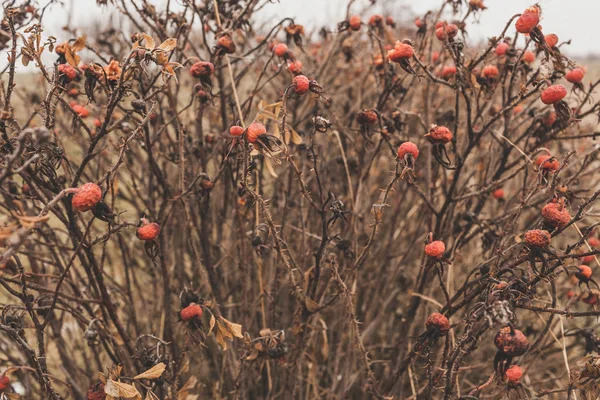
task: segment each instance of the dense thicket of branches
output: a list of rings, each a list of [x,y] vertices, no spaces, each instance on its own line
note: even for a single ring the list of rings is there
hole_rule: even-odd
[[[43,31],[46,7],[59,7],[50,2],[4,1],[0,45],[8,58],[0,93],[0,187],[2,218],[0,264],[0,397],[93,399],[116,398],[176,399],[219,398],[403,398],[597,398],[600,382],[598,312],[596,205],[598,195],[596,127],[600,104],[593,99],[598,83],[582,77],[586,72],[561,53],[568,46],[538,27],[540,8],[517,10],[485,48],[470,47],[465,33],[485,8],[481,1],[448,0],[413,24],[349,2],[346,20],[312,34],[291,18],[260,27],[254,14],[271,5],[268,0],[215,0],[167,2],[160,9],[138,0],[112,0],[105,6],[120,13],[133,32],[110,26],[86,38],[75,25],[58,41]],[[19,72],[23,64],[36,67],[30,82]],[[55,63],[43,63],[50,52]]]

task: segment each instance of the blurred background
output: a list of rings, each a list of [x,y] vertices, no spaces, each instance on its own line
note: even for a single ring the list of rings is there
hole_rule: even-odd
[[[597,34],[598,16],[600,12],[600,0],[542,0],[537,2],[542,8],[544,17],[541,22],[545,33],[556,33],[561,41],[572,40],[572,44],[564,52],[579,59],[600,55],[600,41]],[[259,15],[268,24],[284,17],[293,17],[308,28],[316,30],[324,25],[333,30],[339,21],[344,19],[348,0],[270,0],[274,3],[266,6]],[[45,22],[46,32],[57,37],[59,43],[73,36],[61,32],[61,28],[66,25],[88,27],[98,24],[105,25],[117,17],[108,12],[106,7],[96,5],[96,0],[63,0],[64,7],[55,6],[48,10]],[[474,43],[499,34],[509,18],[535,3],[535,0],[483,0],[487,8],[476,23],[470,17],[468,31]],[[376,0],[375,4],[382,13],[391,15],[400,21],[424,14],[427,10],[439,8],[443,0]],[[351,13],[359,13],[370,4],[371,0],[357,0],[352,4]],[[166,6],[167,0],[148,0],[159,8]],[[176,7],[183,2],[179,0],[170,0],[171,7]]]

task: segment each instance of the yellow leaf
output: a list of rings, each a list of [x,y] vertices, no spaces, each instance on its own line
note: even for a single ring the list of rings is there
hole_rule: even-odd
[[[243,338],[242,327],[242,325],[235,323],[233,323],[229,321],[222,317],[220,318],[223,322],[228,328],[232,335],[239,338]]]
[[[141,34],[144,39],[145,44],[145,48],[150,49],[154,49],[155,47],[155,42],[153,38],[145,33],[143,33]]]
[[[177,400],[187,400],[191,397],[189,393],[188,392],[193,389],[194,389],[198,382],[198,380],[193,374],[177,393]]]
[[[209,330],[207,334],[207,335],[211,333],[215,325],[216,321],[214,315],[213,316],[211,312],[211,314],[209,324]]]
[[[144,372],[138,375],[133,378],[134,380],[145,379],[156,379],[160,377],[165,370],[166,366],[164,363],[158,363],[151,368]]]
[[[166,52],[169,52],[176,48],[177,43],[177,39],[173,38],[169,38],[162,43],[161,44],[158,48]]]
[[[115,397],[122,397],[128,399],[141,399],[141,395],[135,387],[131,385],[109,379],[104,387],[104,390],[107,395]]]
[[[77,39],[71,47],[74,53],[80,51],[85,48],[86,37],[84,34],[84,36],[77,38]]]

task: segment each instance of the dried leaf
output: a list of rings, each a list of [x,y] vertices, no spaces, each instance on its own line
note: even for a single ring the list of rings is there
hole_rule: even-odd
[[[198,380],[193,374],[177,393],[177,400],[188,400],[192,397],[189,393],[190,390],[194,389],[198,382]]]
[[[104,387],[104,390],[107,395],[115,397],[122,397],[128,399],[132,398],[141,400],[141,395],[135,387],[131,385],[109,379]]]
[[[165,370],[166,366],[164,363],[158,363],[151,368],[144,372],[140,374],[139,374],[133,378],[134,380],[145,379],[156,379],[160,377]]]
[[[80,51],[85,48],[86,37],[85,35],[82,37],[77,38],[77,39],[71,47],[74,53]]]
[[[173,38],[169,38],[162,43],[161,44],[158,48],[166,52],[169,52],[175,49],[177,44],[177,39]]]
[[[146,400],[159,400],[159,397],[151,391],[148,391],[146,396],[145,399]]]
[[[148,49],[153,49],[157,46],[155,46],[155,42],[153,38],[145,33],[141,33],[141,34],[144,39],[144,43],[145,41],[144,47]]]
[[[214,315],[213,316],[211,312],[211,314],[209,324],[209,329],[207,335],[211,333],[215,325],[216,321]]]
[[[320,306],[313,300],[310,297],[306,296],[305,299],[305,304],[306,308],[309,312],[313,313],[317,312],[320,308]]]

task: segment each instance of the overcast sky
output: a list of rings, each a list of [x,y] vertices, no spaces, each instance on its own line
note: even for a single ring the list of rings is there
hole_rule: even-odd
[[[600,0],[537,0],[543,10],[543,19],[541,23],[545,33],[556,33],[562,41],[572,39],[572,44],[566,52],[571,55],[581,57],[590,54],[600,54],[600,40],[598,40],[598,21],[600,14]],[[261,18],[269,19],[277,17],[292,16],[300,23],[308,26],[328,23],[332,29],[343,18],[348,0],[279,0],[278,4],[273,0],[274,4],[266,6]],[[521,12],[527,7],[533,4],[536,0],[483,0],[488,9],[481,16],[479,23],[473,23],[470,18],[469,34],[473,40],[481,40],[500,33],[506,21],[513,15]],[[96,0],[63,0],[67,7],[73,7],[73,25],[90,23],[94,20],[106,23],[108,17],[106,8],[96,6]],[[393,10],[393,16],[399,19],[408,14],[406,6],[419,15],[440,6],[443,0],[377,0],[378,6]],[[65,10],[55,6],[49,14],[45,22],[47,34],[54,34],[60,41],[66,39],[60,32],[60,26],[65,24]],[[357,0],[353,12],[359,12],[369,0]],[[149,0],[158,6],[165,4],[165,0]],[[172,4],[181,2],[178,0],[172,0]]]

